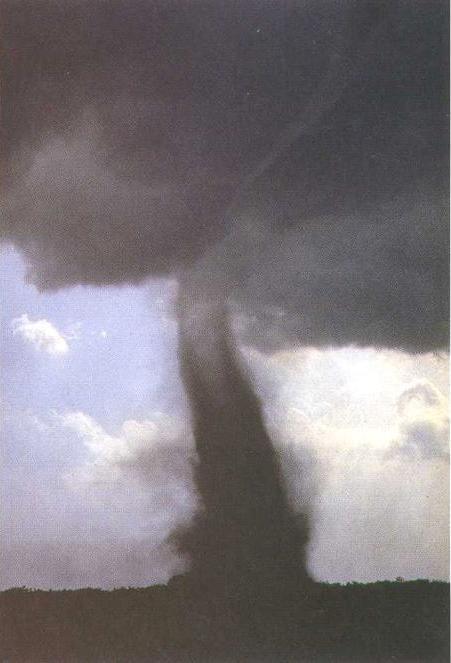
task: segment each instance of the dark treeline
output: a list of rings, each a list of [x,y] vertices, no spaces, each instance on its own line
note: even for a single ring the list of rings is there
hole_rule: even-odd
[[[0,593],[1,662],[56,662],[61,663],[166,661],[282,663],[294,661],[319,662],[407,661],[412,662],[449,661],[449,583],[422,581],[340,585],[314,584],[308,597],[302,594],[289,620],[275,610],[270,619],[253,619],[253,631],[227,631],[226,638],[214,616],[214,608],[184,575],[171,580],[168,585],[105,591],[94,589],[46,591],[15,588]]]

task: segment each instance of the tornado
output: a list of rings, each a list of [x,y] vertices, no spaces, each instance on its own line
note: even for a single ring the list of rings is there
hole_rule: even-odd
[[[261,406],[239,354],[227,306],[231,301],[242,313],[245,344],[264,352],[303,347],[372,347],[432,353],[448,348],[448,207],[449,193],[448,116],[443,104],[448,95],[448,7],[446,2],[365,1],[264,3],[254,0],[235,3],[171,1],[115,0],[110,3],[4,0],[1,5],[3,66],[1,71],[3,160],[0,241],[15,247],[26,259],[28,280],[43,292],[78,286],[140,285],[153,278],[179,278],[180,288],[178,307],[180,371],[189,403],[197,454],[195,480],[201,511],[177,542],[191,560],[191,579],[204,594],[217,598],[218,612],[228,611],[243,622],[260,609],[277,616],[293,595],[308,596],[310,583],[306,562],[308,521],[290,511],[277,456],[264,424]]]
[[[219,605],[222,621],[230,613],[234,619],[249,621],[254,614],[276,617],[291,605],[293,600],[307,594],[312,583],[306,566],[306,551],[309,535],[308,519],[293,513],[288,502],[278,458],[265,426],[261,405],[241,361],[231,327],[230,315],[224,301],[198,301],[182,289],[178,303],[180,368],[191,411],[193,432],[198,459],[194,472],[195,482],[202,506],[195,520],[179,539],[179,546],[191,559],[191,580],[204,596],[212,596]]]

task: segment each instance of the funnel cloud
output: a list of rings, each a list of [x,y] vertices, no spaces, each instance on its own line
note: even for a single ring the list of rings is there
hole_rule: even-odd
[[[265,428],[260,404],[240,366],[230,329],[225,307],[220,304],[208,304],[203,314],[208,316],[208,326],[205,330],[198,327],[206,319],[196,315],[195,321],[189,319],[191,311],[182,295],[178,308],[180,327],[180,344],[179,353],[182,377],[192,410],[192,423],[198,459],[195,471],[195,482],[204,508],[178,543],[191,557],[193,578],[203,590],[240,607],[242,617],[248,619],[248,612],[255,605],[269,607],[279,606],[311,584],[305,561],[305,547],[308,541],[308,520],[293,515],[287,500],[278,458]],[[198,341],[204,336],[204,344]],[[201,350],[207,345],[207,353]]]

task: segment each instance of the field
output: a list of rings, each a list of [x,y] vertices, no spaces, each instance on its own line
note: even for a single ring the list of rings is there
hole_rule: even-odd
[[[1,663],[54,662],[63,663],[164,661],[284,663],[293,661],[316,662],[399,662],[449,661],[449,587],[447,583],[422,581],[335,585],[317,583],[283,605],[246,602],[244,597],[232,607],[215,597],[202,595],[192,585],[189,576],[177,576],[168,585],[143,588],[124,588],[111,591],[92,589],[49,591],[15,588],[0,593],[1,627]]]

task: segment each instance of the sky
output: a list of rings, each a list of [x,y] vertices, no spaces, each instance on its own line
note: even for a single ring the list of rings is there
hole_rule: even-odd
[[[323,581],[361,581],[400,577],[446,578],[448,571],[447,349],[449,337],[448,7],[444,1],[187,3],[185,0],[112,0],[112,2],[6,0],[1,4],[4,57],[1,75],[3,158],[0,233],[2,279],[6,284],[2,307],[3,524],[2,585],[60,587],[137,585],[164,581],[188,567],[175,543],[179,531],[203,508],[208,512],[204,485],[218,487],[208,493],[216,507],[228,493],[225,479],[232,464],[225,445],[229,431],[245,430],[247,413],[263,441],[254,454],[255,468],[233,474],[237,481],[246,476],[272,477],[275,505],[283,503],[275,464],[255,399],[239,376],[232,356],[224,354],[225,310],[280,461],[293,511],[309,515],[311,532],[306,554],[310,574]],[[219,446],[228,467],[204,462],[212,448],[202,442],[198,426],[212,426],[202,402],[218,413],[218,403],[229,404],[220,414],[225,426]],[[249,453],[237,447],[236,463],[249,462]],[[233,417],[238,392],[243,396],[239,417]],[[210,522],[224,533],[213,508]],[[248,485],[237,485],[236,495],[248,494]],[[247,515],[259,504],[254,492]]]
[[[123,586],[163,582],[184,568],[184,561],[167,544],[171,532],[191,518],[198,506],[191,470],[193,450],[186,404],[177,366],[177,329],[172,309],[177,284],[168,279],[152,280],[138,287],[78,287],[42,294],[26,281],[24,261],[14,248],[4,247],[1,258],[2,281],[6,284],[2,314],[2,538],[2,588],[25,585],[34,587]],[[310,508],[313,534],[308,549],[308,565],[315,578],[332,582],[368,581],[401,578],[448,578],[448,473],[447,418],[448,356],[443,353],[409,354],[405,352],[347,347],[338,349],[299,348],[266,353],[242,344],[242,356],[249,365],[264,408],[267,425],[280,452],[285,477],[294,509]]]

